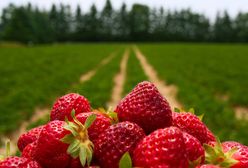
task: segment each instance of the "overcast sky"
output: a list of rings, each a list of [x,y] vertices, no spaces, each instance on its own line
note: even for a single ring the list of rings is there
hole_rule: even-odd
[[[233,16],[234,16],[240,11],[248,12],[248,0],[112,0],[112,3],[115,8],[119,8],[124,1],[127,4],[129,8],[134,3],[140,3],[149,5],[151,7],[158,7],[162,6],[168,9],[175,9],[190,8],[194,11],[202,13],[204,13],[210,17],[212,19],[214,19],[217,12],[217,11],[221,11],[226,10]],[[18,4],[25,4],[28,2],[32,2],[30,3],[40,6],[38,7],[49,9],[52,3],[54,3],[58,4],[62,2],[62,3],[71,5],[74,10],[78,3],[86,12],[93,3],[97,4],[98,9],[102,9],[103,5],[105,4],[105,0],[0,0],[0,9],[1,9],[6,6],[10,3]]]

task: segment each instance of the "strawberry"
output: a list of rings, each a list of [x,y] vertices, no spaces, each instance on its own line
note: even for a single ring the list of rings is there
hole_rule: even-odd
[[[247,168],[248,166],[248,147],[241,144],[237,142],[229,141],[222,143],[222,147],[225,154],[226,153],[233,149],[234,148],[236,148],[236,150],[232,156],[231,157],[236,160],[238,161],[234,166],[233,164],[232,168]]]
[[[136,123],[144,129],[146,133],[149,133],[157,129],[166,127],[171,126],[172,122],[172,112],[170,107],[167,101],[159,92],[155,85],[149,82],[145,81],[140,83],[124,98],[121,101],[118,105],[115,110],[118,114],[118,117],[120,121],[130,121]]]
[[[195,168],[222,168],[216,165],[206,164],[204,165],[198,166]]]
[[[187,153],[185,144],[183,134],[181,130],[175,127],[167,127],[169,128],[159,129],[155,131],[141,140],[138,144],[133,153],[133,160],[134,166],[138,167],[149,168],[155,168],[157,164],[161,166],[159,167],[178,168],[185,168],[189,166]]]
[[[210,141],[216,142],[216,139],[213,133],[211,133],[213,132],[208,129],[210,128],[207,128],[207,142],[212,142]]]
[[[181,130],[190,134],[196,138],[202,143],[200,144],[207,143],[213,138],[209,138],[211,133],[208,129],[206,125],[195,115],[190,112],[184,112],[176,113],[178,112],[173,112],[173,126],[180,128]],[[214,137],[213,134],[212,136]]]
[[[90,112],[86,113],[81,113],[76,116],[77,119],[83,124],[84,124],[86,120],[90,115],[95,114],[96,114],[96,118],[94,122],[88,130],[88,132],[90,140],[94,142],[102,132],[108,128],[111,124],[111,119],[108,117],[98,112]]]
[[[125,152],[130,152],[131,154],[136,145],[145,135],[145,134],[142,128],[140,128],[137,124],[126,121],[127,122],[121,122],[111,126],[104,131],[95,142],[94,145],[95,145],[94,152],[95,156],[99,163],[101,168],[118,168],[119,162],[122,156]]]
[[[83,167],[81,164],[80,160],[78,158],[76,159],[71,160],[71,162],[68,168],[100,168],[100,167],[93,164],[90,165],[92,166],[89,166]]]
[[[36,141],[34,142],[33,142],[27,145],[24,149],[22,153],[22,157],[28,158],[32,160],[36,160],[34,158],[34,153],[37,147],[37,141]]]
[[[187,154],[188,158],[192,165],[198,165],[203,163],[205,159],[205,152],[203,147],[199,141],[199,140],[194,137],[191,135],[185,132],[183,132],[184,141]]]
[[[48,124],[44,126],[37,141],[37,145],[36,149],[34,153],[34,158],[44,167],[52,167],[65,168],[69,166],[72,159],[80,158],[80,161],[83,167],[86,163],[90,164],[92,156],[93,149],[93,143],[89,140],[88,136],[88,132],[87,130],[94,121],[96,117],[95,115],[90,115],[85,122],[85,125],[82,125],[75,117],[75,111],[72,116],[74,122],[65,121],[61,121],[57,120],[49,122]]]
[[[218,165],[221,167],[240,168],[247,168],[248,166],[248,147],[241,144],[237,142],[229,141],[222,143],[217,139],[217,140],[214,145],[210,144],[212,145],[204,144],[204,145],[206,153],[206,159],[207,163]]]
[[[21,157],[17,157],[15,156],[13,157],[9,157],[4,160],[0,162],[0,168],[41,168],[41,166],[35,161],[30,160],[26,158]]]
[[[87,99],[83,96],[75,93],[71,93],[61,97],[54,103],[50,116],[51,121],[55,120],[59,120],[64,121],[66,116],[69,120],[72,120],[71,113],[71,112],[74,108],[76,115],[83,112],[89,112],[91,108],[89,103]]]
[[[25,147],[29,144],[37,140],[41,131],[43,128],[43,126],[39,126],[39,127],[31,129],[31,130],[26,133],[22,134],[19,138],[17,144],[18,147],[21,152],[22,152]]]
[[[45,125],[40,134],[40,136],[38,140],[37,141],[37,145],[36,149],[34,153],[34,158],[44,167],[58,167],[65,168],[69,164],[71,157],[66,152],[69,145],[64,143],[59,139],[61,139],[66,135],[71,133],[69,131],[64,129],[64,126],[67,124],[63,121],[59,121],[58,120],[50,122],[46,125]]]

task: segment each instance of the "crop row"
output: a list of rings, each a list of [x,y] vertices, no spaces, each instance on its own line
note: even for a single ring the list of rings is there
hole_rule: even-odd
[[[145,75],[140,63],[136,57],[134,51],[132,50],[130,50],[130,54],[129,59],[127,65],[126,80],[124,86],[123,92],[123,96],[124,96],[131,91],[134,87],[138,83],[142,81],[147,80],[147,76]]]
[[[0,134],[15,130],[22,121],[30,117],[36,107],[51,106],[56,97],[64,94],[73,85],[79,81],[80,76],[96,66],[101,60],[119,47],[115,45],[93,45],[89,44],[79,45],[61,45],[47,46],[31,47],[9,48],[0,48],[0,77],[1,75],[0,84]]]
[[[222,139],[229,139],[238,140],[244,143],[248,144],[248,134],[247,130],[248,126],[248,122],[235,119],[235,113],[232,106],[241,105],[248,105],[248,65],[247,67],[248,57],[243,53],[248,53],[248,47],[240,45],[235,46],[227,45],[219,45],[179,44],[172,44],[150,45],[147,44],[139,46],[150,62],[156,69],[160,77],[168,82],[176,85],[179,89],[178,98],[184,104],[186,109],[193,106],[198,114],[205,113],[204,120],[211,129]]]

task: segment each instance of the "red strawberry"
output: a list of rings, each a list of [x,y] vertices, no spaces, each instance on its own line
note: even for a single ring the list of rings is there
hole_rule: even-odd
[[[44,167],[55,167],[66,168],[68,165],[70,161],[71,157],[66,152],[69,145],[64,143],[59,139],[62,139],[66,135],[71,133],[69,131],[64,129],[64,126],[67,124],[63,121],[59,121],[58,120],[50,122],[46,125],[45,125],[40,134],[40,136],[38,140],[37,141],[37,146],[34,155],[35,160],[36,160]]]
[[[90,166],[83,167],[81,164],[79,159],[78,158],[76,159],[71,160],[70,166],[67,168],[100,168],[100,167],[93,164]]]
[[[216,165],[206,164],[204,165],[198,166],[195,168],[222,168]]]
[[[209,138],[210,131],[209,133],[207,126],[195,115],[189,112],[181,112],[179,113],[173,112],[173,126],[175,126],[181,129],[181,130],[190,134],[196,138],[201,142],[201,144],[209,142],[211,138]]]
[[[226,141],[222,143],[222,145],[224,152],[225,152],[235,147],[241,147],[246,146],[238,142],[232,141]]]
[[[6,159],[0,162],[0,168],[41,168],[41,166],[35,161],[30,160],[26,158],[21,157],[17,157],[16,156],[12,157],[9,157]]]
[[[118,105],[115,110],[118,114],[118,117],[120,121],[130,121],[136,123],[144,129],[146,133],[149,133],[159,128],[163,128],[166,127],[171,126],[172,122],[172,114],[171,109],[167,101],[159,92],[155,85],[149,82],[145,81],[140,83],[123,99],[121,101]]]
[[[211,142],[212,141],[216,142],[216,139],[213,133],[207,128],[207,142]]]
[[[95,114],[96,114],[96,118],[94,122],[90,127],[88,130],[88,132],[90,140],[94,142],[104,130],[106,130],[111,124],[111,119],[100,113],[94,112],[89,112],[87,113],[81,113],[76,116],[77,119],[83,124],[84,124],[86,120],[90,115]]]
[[[89,112],[91,108],[89,103],[87,99],[85,97],[75,93],[71,93],[61,97],[54,103],[50,116],[51,121],[55,120],[59,120],[64,121],[66,116],[69,120],[72,120],[71,116],[71,112],[74,108],[76,114],[78,114],[84,112]]]
[[[71,160],[80,157],[81,164],[84,166],[86,163],[90,164],[92,157],[93,148],[93,144],[88,138],[88,132],[87,130],[95,119],[97,115],[92,115],[88,117],[84,125],[78,121],[75,117],[73,112],[73,122],[63,121],[56,120],[49,123],[43,128],[37,141],[37,145],[36,149],[34,153],[34,157],[43,167],[66,168],[70,165]]]
[[[134,166],[138,167],[149,168],[153,168],[157,166],[155,165],[162,165],[159,167],[178,168],[186,168],[189,166],[188,163],[187,153],[185,145],[184,140],[183,134],[181,130],[175,127],[167,127],[169,128],[159,129],[155,131],[141,140],[141,141],[134,150],[133,157]]]
[[[95,142],[94,154],[99,163],[102,168],[118,168],[119,163],[120,159],[125,152],[130,152],[131,154],[136,145],[145,135],[144,131],[137,124],[126,121],[127,122],[121,122],[117,124],[111,126],[103,132]]]
[[[185,132],[183,132],[184,142],[185,142],[185,146],[189,161],[194,165],[198,165],[203,163],[205,159],[205,152],[203,147],[199,141],[199,140],[194,137],[191,135]]]
[[[248,168],[248,147],[241,144],[237,142],[229,141],[222,143],[222,147],[224,152],[226,153],[233,149],[234,148],[236,148],[237,152],[236,150],[233,155],[231,157],[239,162],[234,165],[230,167],[233,168]]]
[[[205,149],[206,153],[206,159],[207,163],[218,165],[221,167],[240,168],[247,168],[248,166],[248,147],[241,144],[237,142],[229,141],[225,142],[221,144],[219,140],[217,138],[217,142],[213,145],[204,144]]]
[[[43,126],[38,126],[40,127],[34,128],[30,130],[26,133],[22,134],[19,138],[17,144],[20,151],[22,152],[25,147],[29,144],[37,140],[41,131],[43,128]]]
[[[36,160],[34,158],[34,153],[37,147],[37,141],[34,142],[29,144],[24,148],[24,149],[22,153],[22,157],[28,158],[32,160]]]

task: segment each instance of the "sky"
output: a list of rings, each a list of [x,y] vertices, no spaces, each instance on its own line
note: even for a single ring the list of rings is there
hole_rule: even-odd
[[[248,12],[248,0],[112,0],[112,5],[113,3],[114,8],[119,8],[124,1],[130,9],[133,3],[139,3],[146,4],[151,7],[158,7],[162,6],[166,9],[172,9],[170,10],[179,9],[191,8],[193,11],[206,14],[209,18],[214,19],[218,11],[222,11],[226,10],[228,11],[230,15],[234,17],[239,11]],[[13,3],[17,5],[23,4],[27,4],[29,2],[38,6],[45,9],[50,9],[50,7],[52,3],[59,4],[59,3],[70,4],[74,10],[79,3],[83,10],[84,11],[88,11],[89,7],[94,3],[95,3],[98,9],[102,9],[105,3],[105,0],[0,0],[0,10],[8,5],[9,3]]]

